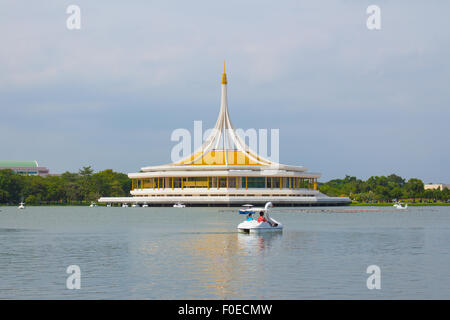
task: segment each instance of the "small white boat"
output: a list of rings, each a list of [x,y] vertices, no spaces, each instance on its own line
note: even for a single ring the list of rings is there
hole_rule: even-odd
[[[135,203],[134,205],[133,203],[131,207],[136,208],[134,207],[138,207],[139,206]]]
[[[22,202],[21,202],[18,207],[18,209],[25,209],[24,203]]]
[[[107,207],[111,207],[111,204],[109,203],[105,206]]]
[[[89,207],[97,207],[97,204],[96,204],[92,202]]]
[[[267,202],[264,209],[260,209],[256,212],[264,212],[267,222],[257,222],[257,220],[247,220],[239,224],[237,228],[239,232],[247,233],[268,232],[278,232],[282,231],[283,227],[281,223],[270,217],[268,212],[269,208],[273,207],[272,202]]]
[[[122,206],[122,207],[126,208],[124,207],[128,207],[128,204],[127,203],[123,203]]]
[[[141,206],[144,207],[148,207],[148,205],[149,204],[145,203]]]
[[[185,208],[186,206],[184,204],[180,203],[177,203],[172,206],[175,208]]]
[[[408,208],[408,205],[406,204],[402,205],[401,203],[397,203],[392,206],[397,209],[404,210]]]

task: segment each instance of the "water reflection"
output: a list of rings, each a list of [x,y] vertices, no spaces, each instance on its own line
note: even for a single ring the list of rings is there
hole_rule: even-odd
[[[187,270],[194,279],[195,284],[192,288],[189,294],[202,296],[206,295],[221,299],[249,297],[246,291],[253,292],[253,298],[258,291],[258,287],[262,288],[268,275],[262,266],[262,262],[257,258],[264,256],[266,252],[270,250],[276,242],[281,239],[282,234],[264,234],[258,235],[234,233],[206,233],[199,234],[190,241],[185,243],[184,249],[188,255],[187,257],[193,266]]]
[[[319,214],[315,212],[283,213],[283,221],[287,227],[282,233],[238,234],[235,228],[241,218],[234,215],[218,214],[215,210],[181,211],[167,208],[136,211],[80,208],[35,207],[30,215],[18,215],[10,208],[11,214],[0,215],[0,299],[4,298],[165,299],[351,299],[356,298],[371,299],[434,298],[441,299],[450,297],[448,270],[450,259],[448,247],[450,236],[450,207],[443,207],[430,212],[413,208],[407,213],[341,213]],[[384,284],[380,293],[366,289],[366,267],[371,264],[378,264],[384,271]],[[75,292],[66,289],[66,269],[69,264],[78,264],[83,271],[82,290]]]
[[[133,244],[138,246],[131,252],[135,262],[141,261],[145,263],[133,264],[133,273],[139,274],[142,280],[133,290],[153,292],[157,287],[160,298],[188,299],[209,297],[215,299],[258,298],[261,291],[265,286],[269,273],[265,266],[264,260],[270,258],[276,247],[280,248],[282,234],[265,233],[260,235],[244,234],[220,230],[213,230],[205,232],[181,233],[168,238],[162,242],[141,238]],[[180,287],[185,289],[180,292]]]
[[[250,234],[238,233],[238,241],[240,249],[245,249],[250,252],[259,254],[263,253],[267,250],[271,249],[275,243],[281,240],[282,234],[281,232],[272,233],[271,231],[267,233],[254,234]]]
[[[196,285],[191,287],[190,294],[195,295],[201,295],[207,292],[220,299],[225,299],[231,296],[237,296],[236,283],[241,283],[246,280],[243,276],[248,268],[245,259],[242,259],[242,253],[239,247],[236,233],[209,233],[199,234],[192,237],[191,241],[184,243],[186,254],[189,261],[193,266],[187,270],[194,279]]]

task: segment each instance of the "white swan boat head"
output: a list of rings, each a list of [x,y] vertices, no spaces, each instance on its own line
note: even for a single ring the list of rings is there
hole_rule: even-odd
[[[248,219],[237,226],[239,232],[249,233],[264,232],[271,232],[282,231],[283,225],[279,222],[269,216],[269,208],[273,207],[272,202],[267,202],[264,208],[265,209],[251,208],[255,211],[249,213],[256,213],[263,212],[267,221],[258,222],[257,220],[252,219]]]

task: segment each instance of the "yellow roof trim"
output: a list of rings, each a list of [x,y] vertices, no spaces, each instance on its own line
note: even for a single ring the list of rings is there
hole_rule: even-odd
[[[174,165],[184,165],[188,166],[195,165],[246,165],[269,165],[271,164],[257,156],[254,156],[258,161],[252,159],[242,151],[234,150],[213,150],[206,152],[200,159],[201,152],[191,155],[189,158],[177,163],[174,163]],[[197,161],[192,162],[195,158],[200,158],[196,160]],[[227,161],[225,161],[225,154],[227,158]]]

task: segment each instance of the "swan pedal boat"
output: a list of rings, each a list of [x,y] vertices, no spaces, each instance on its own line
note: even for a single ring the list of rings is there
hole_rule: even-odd
[[[259,210],[251,213],[256,213],[261,211],[265,212],[265,216],[268,222],[257,222],[257,220],[244,221],[237,226],[238,232],[248,233],[271,232],[279,232],[283,230],[283,225],[279,222],[269,216],[268,212],[270,207],[273,207],[272,202],[267,202],[264,209],[257,209]],[[272,224],[268,223],[271,222]]]
[[[270,221],[275,225],[273,226],[271,225],[267,222],[263,222],[259,223],[255,220],[249,221],[245,221],[239,224],[237,228],[238,228],[239,232],[248,233],[270,232],[278,232],[282,231],[283,227],[283,225],[275,220],[270,218]]]

